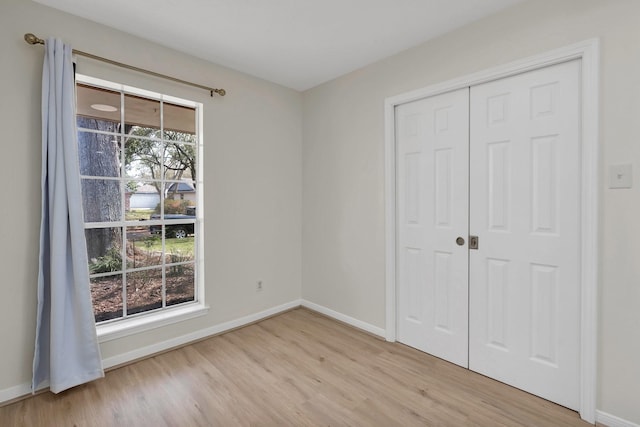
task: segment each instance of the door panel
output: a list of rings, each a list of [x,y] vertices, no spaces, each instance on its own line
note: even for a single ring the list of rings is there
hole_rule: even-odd
[[[468,88],[402,105],[396,108],[398,199],[398,322],[398,340],[404,343],[462,366],[468,367],[468,258],[467,245],[457,246],[456,237],[468,238]]]
[[[573,61],[472,87],[470,107],[470,230],[479,237],[479,250],[470,250],[470,311],[469,368],[574,409],[579,407],[579,396],[580,230],[580,61]]]

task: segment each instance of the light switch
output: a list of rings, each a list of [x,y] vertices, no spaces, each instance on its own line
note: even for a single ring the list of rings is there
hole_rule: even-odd
[[[632,188],[632,164],[623,164],[619,165],[609,165],[609,188],[614,189]]]

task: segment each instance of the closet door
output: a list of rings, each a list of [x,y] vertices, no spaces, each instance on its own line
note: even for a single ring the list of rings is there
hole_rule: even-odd
[[[470,231],[479,237],[478,250],[470,250],[470,322],[469,365],[470,369],[574,409],[579,408],[580,288],[580,113],[580,62],[577,60],[472,87],[470,100]]]
[[[398,106],[396,110],[398,225],[397,257],[398,263],[398,341],[463,366],[468,367],[468,254],[467,247],[468,225],[468,110],[469,92],[467,88]]]

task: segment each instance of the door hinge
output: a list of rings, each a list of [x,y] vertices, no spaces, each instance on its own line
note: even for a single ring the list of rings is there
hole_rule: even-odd
[[[472,249],[477,250],[479,246],[479,240],[478,236],[474,236],[470,235],[469,238],[469,249]]]

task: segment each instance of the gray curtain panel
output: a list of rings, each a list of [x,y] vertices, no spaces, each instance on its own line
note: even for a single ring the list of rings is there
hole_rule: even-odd
[[[38,288],[37,324],[32,383],[32,391],[48,386],[55,393],[104,376],[92,309],[89,285],[89,275],[83,221],[80,178],[77,156],[77,141],[75,121],[75,84],[71,47],[58,39],[49,38],[46,42],[42,86],[42,210]]]

